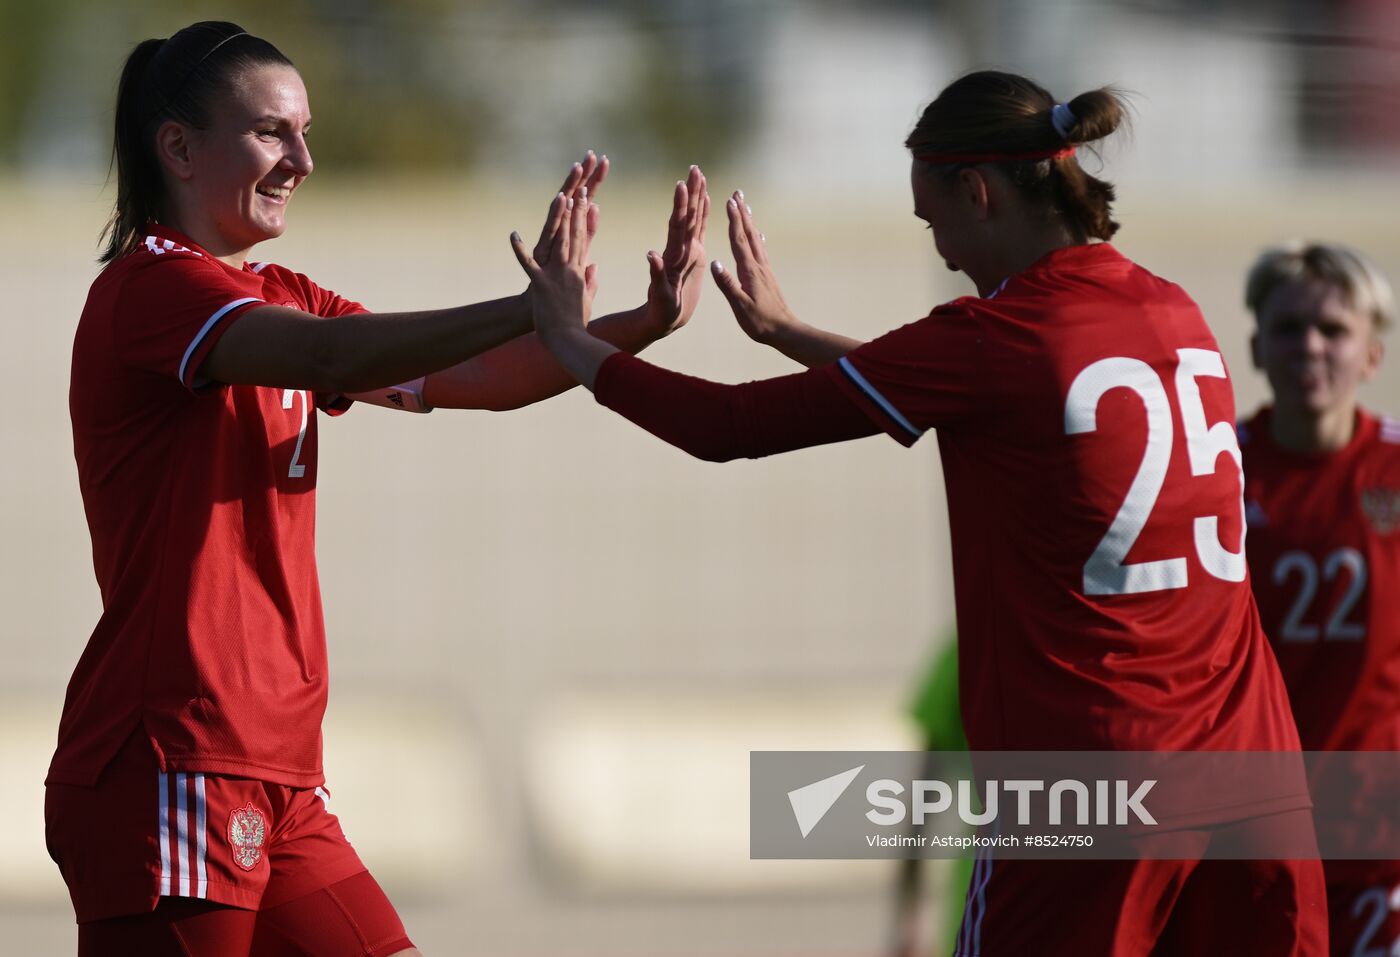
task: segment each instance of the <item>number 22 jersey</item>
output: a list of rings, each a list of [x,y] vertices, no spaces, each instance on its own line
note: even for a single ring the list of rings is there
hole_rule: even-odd
[[[1344,448],[1330,453],[1295,453],[1277,446],[1270,432],[1272,410],[1263,409],[1239,429],[1246,467],[1246,515],[1249,522],[1249,557],[1253,585],[1265,627],[1277,654],[1304,747],[1309,750],[1400,750],[1400,422],[1358,410],[1353,438]]]
[[[1281,679],[1250,592],[1243,549],[1242,485],[1232,391],[1217,345],[1195,304],[1180,288],[1147,272],[1104,243],[1058,249],[1009,279],[993,297],[958,299],[855,350],[826,371],[881,429],[906,445],[935,427],[947,490],[960,651],[960,691],[967,737],[973,750],[1297,750],[1298,743]]]
[[[174,230],[152,225],[141,247],[110,264],[94,282],[76,332],[69,399],[77,465],[103,610],[69,684],[48,783],[92,785],[132,732],[141,727],[163,768],[248,777],[302,788],[322,784],[320,725],[327,699],[326,647],[314,551],[314,511],[317,468],[316,406],[334,414],[349,403],[300,390],[226,385],[202,380],[199,367],[221,336],[248,310],[261,304],[284,305],[330,319],[365,309],[317,286],[303,276],[269,263],[229,267]]]

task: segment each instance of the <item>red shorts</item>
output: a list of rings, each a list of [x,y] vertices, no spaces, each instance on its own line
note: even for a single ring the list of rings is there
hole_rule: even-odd
[[[978,855],[954,957],[994,957],[1035,954],[1039,957],[1191,957],[1210,953],[1240,957],[1327,957],[1328,916],[1321,860],[998,860]],[[1200,836],[1199,854],[1211,840],[1211,831],[1188,832]]]
[[[1331,952],[1346,957],[1353,955],[1387,955],[1400,953],[1400,862],[1383,860],[1324,861],[1328,902]]]
[[[327,805],[330,796],[324,788],[298,789],[256,780],[198,773],[162,772],[144,732],[137,729],[94,786],[49,785],[45,798],[47,846],[68,887],[79,924],[150,913],[165,899],[179,898],[266,913],[367,871]],[[375,924],[397,926],[402,950],[410,945],[383,892]]]

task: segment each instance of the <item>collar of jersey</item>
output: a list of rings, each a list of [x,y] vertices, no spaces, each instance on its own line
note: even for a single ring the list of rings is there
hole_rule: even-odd
[[[230,266],[215,257],[190,237],[171,227],[158,222],[154,222],[147,225],[146,234],[170,240],[180,245],[185,246],[212,261],[235,273],[244,273],[252,271],[252,261],[246,261],[241,269]]]
[[[1350,453],[1364,443],[1371,441],[1380,429],[1380,419],[1358,403],[1355,408],[1353,435],[1350,441],[1341,448],[1329,451],[1301,451],[1285,448],[1275,441],[1270,426],[1275,407],[1271,404],[1264,406],[1248,424],[1251,434],[1262,440],[1275,455],[1309,463],[1322,463]]]
[[[1020,273],[1007,277],[994,292],[983,298],[992,299],[999,295],[1010,285],[1020,279],[1042,273],[1075,272],[1086,269],[1110,267],[1126,263],[1127,259],[1108,242],[1095,242],[1062,247],[1048,252]]]

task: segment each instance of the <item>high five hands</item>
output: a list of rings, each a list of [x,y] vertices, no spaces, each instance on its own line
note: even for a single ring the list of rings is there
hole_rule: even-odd
[[[647,252],[651,278],[647,299],[648,315],[659,335],[666,335],[686,325],[698,304],[701,286],[699,268],[705,261],[704,239],[710,203],[704,175],[698,166],[691,165],[686,181],[678,181],[673,194],[673,209],[668,224],[667,238],[663,253]]]
[[[734,272],[727,271],[718,259],[711,264],[711,271],[716,283],[726,298],[742,330],[755,341],[771,345],[784,329],[794,326],[796,322],[782,295],[768,257],[766,239],[754,223],[753,212],[742,191],[738,190],[733,193],[726,203],[731,251],[734,257]]]
[[[530,280],[530,293],[536,331],[544,344],[577,381],[592,389],[599,368],[617,349],[589,335],[586,328],[596,287],[596,268],[588,256],[598,225],[597,188],[607,170],[606,158],[590,168],[587,159],[576,167],[554,200],[534,252],[528,254],[518,233],[511,234],[512,249]],[[764,239],[741,192],[737,192],[726,202],[731,250],[736,264],[732,274],[716,261],[711,272],[745,333],[756,341],[771,345],[808,365],[835,360],[850,347],[845,340],[835,344],[816,343],[786,305],[771,267]],[[651,279],[645,307],[647,322],[658,339],[683,326],[694,312],[700,295],[700,266],[705,260],[704,239],[709,203],[705,177],[697,166],[691,166],[687,179],[676,184],[664,251],[647,253]]]

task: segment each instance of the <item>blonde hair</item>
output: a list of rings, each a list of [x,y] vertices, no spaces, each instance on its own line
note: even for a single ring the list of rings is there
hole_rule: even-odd
[[[1357,251],[1338,244],[1312,243],[1296,240],[1262,253],[1248,272],[1245,290],[1245,303],[1258,320],[1261,307],[1276,288],[1287,283],[1315,279],[1331,283],[1341,290],[1351,307],[1370,316],[1377,331],[1389,329],[1396,322],[1396,302],[1390,283],[1374,265]]]

